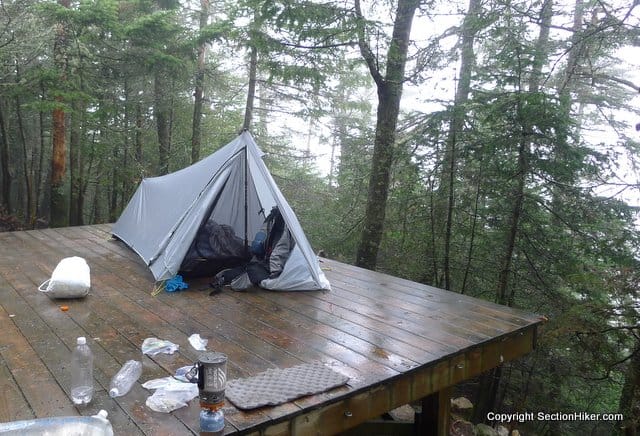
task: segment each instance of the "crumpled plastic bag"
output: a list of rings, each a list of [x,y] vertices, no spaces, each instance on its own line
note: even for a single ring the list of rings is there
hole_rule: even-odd
[[[198,351],[206,351],[206,347],[208,342],[208,339],[200,338],[202,337],[198,334],[193,334],[189,337],[189,341],[193,348]]]
[[[150,380],[142,384],[142,387],[149,390],[153,390],[161,388],[172,382],[176,382],[176,381],[173,377],[169,376],[167,377],[159,378]]]
[[[143,354],[148,354],[146,355],[153,356],[162,353],[168,354],[172,354],[179,349],[179,345],[166,340],[162,340],[157,338],[151,337],[153,338],[146,338],[141,346]]]
[[[162,378],[150,380],[142,385],[145,389],[156,389],[155,393],[147,398],[146,405],[151,409],[158,412],[167,413],[182,407],[186,406],[188,402],[198,396],[198,386],[194,383],[187,383],[179,381],[170,376]]]
[[[198,396],[198,388],[197,384],[189,383],[180,383],[184,386],[172,386],[172,389],[165,388],[157,389],[154,394],[147,398],[146,405],[153,410],[159,412],[167,413],[182,407],[186,406],[188,402]]]

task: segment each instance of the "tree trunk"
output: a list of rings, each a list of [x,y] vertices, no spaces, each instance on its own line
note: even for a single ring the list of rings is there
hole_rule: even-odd
[[[83,162],[84,177],[82,179],[81,191],[81,195],[83,199],[83,207],[87,198],[87,194],[92,177],[95,159],[96,159],[95,152],[95,143],[96,133],[94,129],[92,137],[88,155],[88,162]],[[93,215],[92,210],[87,211],[88,221],[91,225],[96,223],[95,218]]]
[[[123,105],[124,113],[123,126],[124,136],[122,164],[123,172],[123,176],[121,179],[121,199],[119,207],[119,210],[123,210],[126,204],[126,202],[130,197],[130,187],[132,184],[130,176],[131,172],[129,160],[131,145],[131,119],[130,96],[131,94],[128,80],[125,77],[123,86],[124,94],[124,100]]]
[[[487,418],[487,414],[491,411],[495,411],[495,407],[502,371],[502,366],[499,366],[488,371],[482,375],[475,399],[473,413],[472,422],[477,423],[486,422]]]
[[[69,150],[70,196],[69,219],[69,224],[74,226],[83,224],[83,201],[81,193],[82,182],[81,171],[82,128],[82,115],[84,111],[81,104],[75,102],[73,105],[74,109],[71,115],[70,129]]]
[[[269,121],[269,108],[271,103],[271,99],[269,96],[268,90],[266,86],[259,86],[258,89],[258,111],[257,126],[255,123],[252,130],[258,131],[265,135],[268,135]],[[256,59],[256,66],[257,64],[257,57]]]
[[[103,196],[102,192],[103,184],[99,182],[95,184],[95,189],[93,201],[92,214],[93,215],[92,219],[93,223],[102,222],[103,218],[103,211],[102,204]],[[103,173],[104,167],[104,159],[100,158],[98,160],[96,172],[98,179],[98,181]]]
[[[68,212],[67,199],[64,189],[64,180],[66,173],[66,164],[65,160],[66,148],[66,140],[65,115],[64,110],[60,108],[56,108],[53,112],[53,145],[52,154],[50,210],[51,217],[50,224],[53,227],[65,226],[67,223]]]
[[[509,227],[505,240],[505,249],[501,264],[496,293],[496,301],[500,304],[513,304],[514,292],[507,296],[511,266],[517,238],[524,199],[526,179],[529,172],[529,165],[528,160],[531,147],[530,133],[532,129],[528,120],[522,114],[522,97],[519,97],[517,110],[521,131],[518,153],[517,171],[515,175],[516,181],[512,196],[514,203],[509,219]],[[548,0],[543,3],[540,14],[541,24],[538,40],[537,38],[533,67],[529,80],[528,93],[535,93],[539,92],[540,81],[542,68],[548,58],[548,41],[552,15],[552,0]]]
[[[393,158],[393,151],[395,139],[395,133],[399,111],[400,94],[395,86],[385,84],[378,86],[378,105],[375,140],[365,217],[363,230],[357,253],[356,265],[370,269],[375,269],[377,262],[377,257],[382,238],[391,169]]]
[[[22,157],[26,198],[25,199],[25,211],[24,215],[26,223],[27,221],[28,223],[32,215],[33,207],[33,180],[30,168],[29,161],[31,154],[27,148],[27,142],[23,122],[20,98],[17,95],[15,99],[16,109],[16,114],[18,125],[18,129],[22,151]]]
[[[119,191],[118,174],[118,165],[112,165],[111,178],[109,201],[109,220],[112,222],[116,221],[118,216],[118,195]],[[112,162],[118,162],[118,157],[117,148],[114,147],[112,153]]]
[[[169,159],[171,136],[170,128],[171,116],[171,107],[166,95],[169,91],[169,86],[164,76],[165,72],[159,71],[155,73],[154,80],[155,115],[159,147],[159,153],[158,174],[163,175],[167,174],[169,170]]]
[[[0,99],[0,170],[2,173],[2,205],[7,213],[11,213],[12,202],[11,201],[11,189],[12,179],[10,171],[9,158],[10,153],[3,107],[3,101]]]
[[[257,65],[258,57],[257,48],[253,45],[251,45],[250,50],[249,79],[248,89],[243,126],[243,130],[249,130],[251,126],[253,116],[254,106],[257,75]]]
[[[462,284],[459,291],[462,295],[466,293],[467,284],[473,258],[473,254],[475,246],[476,231],[478,223],[478,218],[480,206],[480,202],[482,191],[481,187],[483,178],[483,163],[481,160],[478,165],[480,165],[477,184],[473,210],[469,241],[469,245],[468,249],[465,269],[463,275]]]
[[[496,303],[514,305],[515,290],[507,294],[512,263],[519,231],[525,193],[526,179],[530,170],[529,165],[529,156],[531,152],[531,140],[530,133],[532,129],[528,120],[521,114],[523,101],[522,90],[519,90],[517,109],[520,132],[517,168],[515,176],[516,183],[513,189],[512,196],[514,202],[508,220],[509,224],[505,238],[505,249],[502,256],[496,291]],[[552,11],[552,0],[546,0],[543,4],[540,12],[541,24],[539,35],[536,45],[533,67],[528,85],[528,92],[533,93],[539,92],[540,79],[542,67],[548,57],[548,42]],[[488,412],[492,410],[496,402],[496,397],[501,381],[501,373],[498,368],[495,372],[491,372],[482,377],[479,395],[474,413],[474,419],[484,421]],[[490,389],[483,389],[483,385],[488,385]]]
[[[364,25],[359,0],[355,0],[356,11],[361,22],[359,33],[359,44],[361,53],[377,86],[378,104],[373,156],[363,231],[357,250],[356,265],[370,269],[375,269],[384,226],[391,168],[393,159],[396,130],[403,85],[412,21],[419,2],[415,0],[398,0],[391,42],[388,49],[385,76],[380,73],[378,62],[365,39]]]
[[[15,99],[15,109],[17,121],[17,129],[22,152],[22,164],[25,192],[23,200],[24,212],[24,222],[29,223],[32,214],[33,206],[33,174],[30,169],[30,158],[32,158],[32,154],[29,150],[25,133],[24,122],[22,112],[20,96],[16,94]],[[21,80],[21,76],[20,65],[17,59],[15,61],[15,80],[16,84],[19,84]]]
[[[136,118],[135,125],[136,123],[135,136],[135,155],[136,163],[141,169],[143,162],[143,143],[142,138],[143,124],[144,120],[142,110],[142,103],[137,101],[136,106]]]
[[[525,132],[522,132],[518,152],[518,158],[517,171],[515,176],[516,183],[511,196],[513,203],[512,211],[509,217],[509,226],[505,240],[505,249],[503,255],[496,293],[496,303],[504,305],[508,303],[507,292],[509,282],[509,278],[519,230],[520,219],[523,207],[525,191],[525,184],[529,169],[528,157],[530,150],[530,141]]]
[[[442,192],[446,194],[446,215],[444,241],[444,254],[443,264],[444,286],[448,291],[453,289],[451,274],[451,244],[453,221],[453,213],[455,205],[455,182],[457,161],[456,152],[458,139],[464,125],[465,113],[465,107],[470,93],[471,77],[475,62],[475,56],[473,47],[478,17],[481,11],[481,0],[469,0],[468,11],[463,22],[461,42],[461,58],[460,71],[446,145],[445,158],[441,182]]]
[[[191,162],[194,163],[200,159],[201,145],[201,139],[202,135],[201,131],[202,115],[204,99],[204,83],[206,52],[206,43],[202,41],[198,48],[197,69],[195,80],[194,103],[194,107],[192,127],[191,150]],[[199,27],[201,31],[207,26],[209,17],[209,0],[200,0],[201,6]]]
[[[50,225],[53,227],[66,226],[68,223],[68,200],[64,189],[64,185],[66,173],[66,137],[65,114],[64,110],[62,106],[63,98],[59,95],[56,99],[58,104],[53,111],[52,118],[52,153],[50,211]],[[56,40],[54,46],[54,62],[60,75],[60,87],[63,88],[67,80],[67,73],[68,63],[66,45],[67,47],[67,38],[65,26],[62,22],[57,25]],[[70,8],[70,0],[58,0],[58,4],[66,8]]]
[[[39,139],[40,149],[37,169],[34,171],[35,175],[35,208],[34,215],[31,220],[35,228],[38,217],[42,216],[41,203],[42,181],[46,179],[44,174],[45,168],[45,160],[44,158],[46,146],[45,119],[45,114],[41,109],[39,112]],[[41,82],[41,102],[44,102],[46,98],[44,85]]]
[[[436,231],[434,226],[436,222],[435,213],[436,206],[435,203],[435,180],[429,176],[429,184],[428,188],[429,198],[429,211],[431,227],[430,228],[430,246],[427,247],[426,259],[430,259],[429,268],[425,268],[425,271],[432,271],[424,274],[423,282],[435,286],[441,286],[438,268],[438,262],[436,252]]]
[[[583,0],[575,0],[571,44],[567,59],[567,63],[558,91],[562,114],[568,119],[571,118],[576,124],[580,124],[580,117],[571,117],[573,99],[572,92],[575,87],[575,78],[578,73],[578,66],[585,54],[585,38],[583,33],[584,5]],[[570,146],[570,131],[568,123],[560,123],[557,134],[557,138],[552,155],[553,165],[559,168],[565,167]],[[575,173],[563,170],[556,173],[556,181],[559,183],[552,186],[552,210],[557,211],[561,210],[563,203],[562,193],[558,186],[562,184],[569,185],[575,183]],[[554,216],[553,225],[560,225],[559,220]]]
[[[619,403],[619,411],[624,417],[621,428],[620,434],[626,436],[635,436],[640,435],[640,340],[638,340],[634,351],[629,363],[629,366],[626,373]]]
[[[571,93],[571,83],[576,73],[576,69],[578,65],[578,61],[581,59],[584,48],[584,37],[580,32],[583,26],[584,12],[584,0],[575,0],[574,11],[574,17],[572,30],[571,47],[568,54],[566,70],[565,68],[562,82],[560,86],[559,93],[562,96]]]

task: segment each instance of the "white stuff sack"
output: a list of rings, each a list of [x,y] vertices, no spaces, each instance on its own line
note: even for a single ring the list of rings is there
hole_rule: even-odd
[[[38,290],[53,298],[73,298],[84,297],[89,293],[90,285],[90,270],[88,265],[84,258],[75,256],[73,257],[65,258],[60,261],[54,270],[51,277],[39,286]]]

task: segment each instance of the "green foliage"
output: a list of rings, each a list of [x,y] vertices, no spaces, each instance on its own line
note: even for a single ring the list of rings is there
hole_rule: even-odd
[[[217,21],[208,25],[202,29],[201,29],[195,44],[198,45],[204,42],[211,42],[219,40],[232,39],[240,37],[234,34],[238,32],[233,22],[224,20],[226,21]]]
[[[156,48],[160,48],[169,40],[177,35],[181,30],[177,23],[173,22],[174,17],[174,13],[170,11],[158,11],[148,15],[144,15],[135,20],[125,28],[125,36],[129,38],[131,42],[134,46],[150,46]]]

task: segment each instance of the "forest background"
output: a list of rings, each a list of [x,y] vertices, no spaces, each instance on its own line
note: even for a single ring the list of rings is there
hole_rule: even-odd
[[[230,141],[242,127],[250,129],[267,154],[266,162],[298,215],[313,246],[333,258],[534,312],[547,318],[534,353],[462,387],[475,395],[475,421],[484,421],[487,411],[624,413],[624,422],[559,421],[519,424],[524,434],[630,434],[640,417],[639,238],[637,220],[639,134],[632,127],[640,118],[638,62],[640,41],[640,2],[580,0],[363,1],[205,0],[194,2],[170,0],[0,0],[0,220],[5,229],[114,222],[142,178],[181,169]]]

